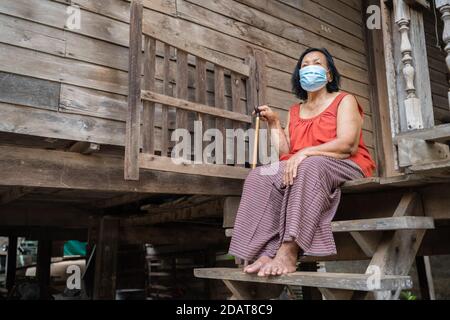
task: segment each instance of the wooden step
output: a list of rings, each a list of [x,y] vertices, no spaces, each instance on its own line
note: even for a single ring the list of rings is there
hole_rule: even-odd
[[[351,232],[385,231],[404,230],[427,230],[435,228],[433,218],[427,217],[406,216],[404,217],[396,217],[384,218],[368,219],[348,221],[338,221],[332,222],[332,230],[334,233]],[[232,237],[233,232],[232,228],[225,231],[227,237]]]
[[[364,274],[332,273],[308,272],[299,272],[283,276],[275,277],[259,277],[256,275],[251,275],[244,273],[241,269],[229,268],[215,268],[211,269],[195,269],[194,274],[197,278],[245,282],[260,283],[283,285],[311,287],[335,289],[363,291],[367,292],[372,291],[384,291],[402,289],[411,289],[413,284],[410,276],[389,276],[387,275],[381,276],[380,280],[376,287],[373,287],[374,283],[371,279],[374,275]]]
[[[384,218],[368,219],[348,221],[338,221],[332,222],[332,231],[336,233],[341,232],[354,232],[377,231],[409,230],[423,230],[434,229],[434,222],[433,218],[429,217],[406,216],[402,217],[394,217]]]

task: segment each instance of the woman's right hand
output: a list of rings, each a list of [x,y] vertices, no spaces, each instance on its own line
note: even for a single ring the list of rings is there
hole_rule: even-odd
[[[261,119],[269,123],[276,123],[279,119],[279,117],[277,113],[272,110],[269,106],[266,105],[258,107],[258,109],[260,112]],[[253,115],[256,115],[256,111],[257,110],[253,111]]]

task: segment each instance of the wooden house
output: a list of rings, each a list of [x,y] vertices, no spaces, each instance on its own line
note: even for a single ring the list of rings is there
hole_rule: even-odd
[[[176,128],[185,128],[191,133],[216,128],[220,130],[253,128],[252,109],[265,103],[279,112],[285,125],[288,110],[297,100],[291,90],[291,75],[301,53],[308,47],[326,47],[331,52],[342,75],[342,89],[355,95],[364,109],[364,138],[377,164],[376,177],[346,184],[343,189],[345,193],[334,225],[339,254],[326,260],[371,260],[366,274],[332,274],[303,271],[287,279],[262,280],[243,275],[236,269],[195,269],[196,277],[223,280],[236,298],[255,298],[252,288],[262,281],[274,286],[293,285],[318,288],[326,298],[397,298],[401,290],[411,288],[410,268],[415,261],[427,262],[425,256],[450,254],[448,222],[450,218],[450,115],[448,83],[450,42],[450,0],[399,0],[222,0],[5,0],[0,2],[0,234],[16,244],[18,236],[39,240],[37,272],[42,296],[47,295],[53,244],[58,241],[79,239],[88,242],[88,257],[94,257],[93,277],[85,277],[92,286],[94,299],[114,299],[122,248],[132,245],[172,245],[180,252],[192,250],[226,250],[234,219],[251,158],[251,136],[243,137],[248,164],[237,163],[235,157],[226,157],[226,164],[189,158],[176,164],[170,159],[174,144],[171,136]],[[6,286],[13,289],[15,276],[15,252],[10,250]],[[369,281],[374,267],[378,267],[380,283],[372,288]],[[194,139],[192,145],[202,151],[205,144]],[[303,264],[313,263],[319,259],[308,258]]]

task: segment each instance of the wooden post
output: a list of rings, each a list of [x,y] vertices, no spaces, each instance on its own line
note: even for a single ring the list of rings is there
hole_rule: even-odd
[[[447,54],[446,61],[446,62],[449,74],[450,72],[450,0],[435,0],[436,6],[437,9],[441,12],[444,25],[443,40],[446,46],[445,45],[445,50]],[[449,90],[448,94],[449,104],[449,109],[450,107],[450,76],[449,79]]]
[[[116,218],[108,217],[103,217],[100,222],[100,228],[96,248],[95,274],[94,285],[94,300],[114,300],[116,292],[117,257],[118,251],[118,244],[120,220]]]
[[[155,83],[156,61],[156,40],[148,36],[145,36],[145,47],[144,70],[143,90],[155,91]],[[144,102],[143,117],[143,153],[154,154],[155,150],[155,137],[154,133],[155,123],[155,102],[146,101]]]
[[[143,6],[141,0],[133,0],[131,4],[130,31],[129,63],[128,84],[129,88],[128,101],[128,108],[126,126],[125,157],[125,169],[124,176],[126,180],[139,180],[139,165],[138,160],[140,149],[140,116],[142,107],[141,98],[141,87],[142,31]]]
[[[390,82],[395,83],[395,77],[392,77],[393,81],[387,77],[389,67],[386,62],[389,50],[386,45],[383,39],[383,29],[387,27],[384,23],[381,30],[371,30],[366,28],[366,40],[368,54],[367,55],[370,79],[371,83],[370,97],[373,123],[375,129],[376,137],[377,172],[380,177],[389,177],[399,175],[396,171],[396,160],[395,147],[393,143],[393,130],[391,122],[393,116],[390,112],[390,102],[395,99],[390,97],[393,92],[395,93],[395,88],[391,88]],[[381,2],[378,0],[367,0],[365,6],[366,9],[369,5],[377,5]],[[382,11],[386,14],[386,11]]]
[[[9,236],[8,247],[6,266],[6,287],[9,292],[13,287],[14,287],[16,275],[16,271],[17,251],[17,247],[18,241],[17,236]]]
[[[50,271],[51,273],[51,252],[52,244],[51,240],[44,238],[38,240],[37,264],[36,275],[39,283],[40,293],[40,300],[46,300],[50,298],[50,293],[49,289],[51,276]]]
[[[435,300],[435,293],[432,274],[431,271],[430,259],[426,256],[421,257],[416,257],[416,265],[421,295],[422,300]]]
[[[409,7],[405,0],[393,1],[394,5],[395,22],[398,26],[399,34],[393,34],[399,38],[394,40],[394,44],[398,42],[400,46],[395,48],[395,60],[399,65],[404,78],[398,77],[397,82],[401,131],[404,132],[415,130],[431,128],[435,126],[434,118],[429,71],[426,50],[424,25],[422,12]]]

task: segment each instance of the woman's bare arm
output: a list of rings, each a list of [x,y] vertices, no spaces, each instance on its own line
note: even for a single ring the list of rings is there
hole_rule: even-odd
[[[281,122],[277,113],[273,111],[270,107],[266,106],[259,107],[261,117],[262,121],[267,121],[271,136],[271,142],[273,146],[280,156],[287,154],[289,154],[290,150],[289,133],[289,124],[284,130],[281,125]],[[288,116],[287,124],[290,120],[290,115]]]

